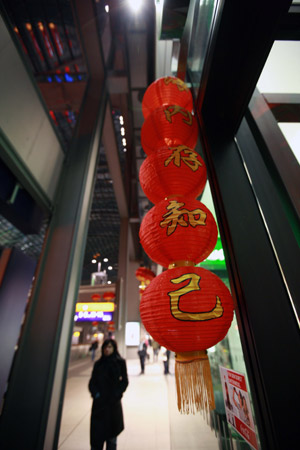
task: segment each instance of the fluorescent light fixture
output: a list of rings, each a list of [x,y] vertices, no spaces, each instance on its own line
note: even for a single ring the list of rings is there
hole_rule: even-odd
[[[138,13],[140,10],[142,6],[143,2],[143,0],[127,0],[127,3],[128,5],[134,13]]]

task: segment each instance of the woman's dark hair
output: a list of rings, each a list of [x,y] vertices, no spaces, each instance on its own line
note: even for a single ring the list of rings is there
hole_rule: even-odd
[[[115,354],[119,355],[118,349],[117,346],[117,342],[115,340],[111,339],[106,339],[103,343],[101,348],[102,354],[103,356],[104,352],[104,350],[109,344],[113,344],[112,345],[114,349],[113,354]]]

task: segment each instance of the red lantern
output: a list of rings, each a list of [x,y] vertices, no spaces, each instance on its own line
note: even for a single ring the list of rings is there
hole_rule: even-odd
[[[177,105],[170,105],[163,108],[156,109],[148,116],[143,125],[141,131],[141,142],[143,150],[148,154],[150,154],[167,145],[168,146],[175,147],[179,145],[185,145],[191,148],[194,148],[196,144],[198,135],[198,127],[195,119],[191,112]]]
[[[109,301],[115,298],[115,293],[111,291],[108,291],[104,292],[102,296],[104,300]]]
[[[174,100],[169,91],[162,88],[164,81],[159,80],[149,87],[143,99],[143,112],[146,119],[141,131],[141,141],[144,151],[149,155],[141,169],[140,178],[141,184],[147,196],[153,203],[157,203],[146,215],[141,225],[140,232],[141,243],[148,256],[154,261],[169,269],[154,279],[143,294],[140,309],[142,320],[147,330],[161,345],[176,352],[175,370],[178,410],[186,412],[212,409],[215,407],[210,369],[206,349],[214,345],[225,337],[233,317],[233,303],[229,291],[217,276],[201,268],[195,268],[194,264],[204,260],[212,251],[217,241],[217,226],[211,213],[203,204],[194,199],[204,188],[205,178],[194,179],[183,165],[189,163],[198,164],[198,160],[192,152],[197,140],[197,126],[189,108],[183,108],[182,98]],[[166,147],[175,153],[166,153]]]
[[[177,195],[190,196],[194,198],[198,197],[203,190],[206,182],[206,167],[204,162],[197,152],[184,145],[180,145],[176,147],[163,147],[157,152],[153,153],[147,157],[140,168],[139,177],[141,186],[145,194],[152,203],[156,203],[168,196],[173,195]]]
[[[192,267],[178,267],[168,270],[157,276],[145,291],[141,299],[140,312],[142,321],[146,329],[157,342],[176,353],[175,375],[177,394],[177,402],[179,411],[187,413],[204,410],[208,411],[215,408],[214,396],[209,363],[206,349],[216,344],[224,338],[230,326],[233,316],[233,302],[229,291],[222,281],[214,274],[202,268]]]
[[[150,282],[155,276],[154,272],[149,269],[145,267],[139,267],[136,271],[135,276],[136,274],[136,278],[140,281],[148,282],[147,284],[151,283]]]
[[[108,331],[113,332],[115,331],[115,322],[113,321],[109,321],[108,324]]]
[[[191,198],[182,198],[178,196],[170,199],[163,200],[155,205],[146,215],[143,220],[140,229],[140,237],[141,243],[146,253],[151,259],[164,267],[168,267],[172,263],[180,261],[189,261],[194,263],[198,263],[206,258],[212,251],[216,244],[218,232],[216,223],[214,217],[205,205],[198,201]]]
[[[143,98],[142,105],[142,111],[145,119],[154,110],[162,106],[169,105],[178,105],[190,111],[193,111],[193,99],[190,90],[184,82],[177,77],[163,77],[153,82],[147,89]]]
[[[101,295],[99,294],[92,294],[91,297],[92,300],[97,302],[100,301],[101,297]]]
[[[176,267],[160,274],[154,279],[144,292],[140,305],[140,312],[142,321],[149,334],[161,345],[177,353],[203,350],[213,346],[224,338],[230,326],[233,316],[233,302],[230,292],[221,279],[211,272],[205,269],[197,267]]]
[[[152,279],[156,276],[151,270],[146,268],[147,267],[139,267],[136,271],[136,278],[141,282],[139,291],[140,295],[142,295],[146,288],[150,283]]]

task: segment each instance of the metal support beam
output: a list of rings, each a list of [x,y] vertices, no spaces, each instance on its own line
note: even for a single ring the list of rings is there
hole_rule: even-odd
[[[298,162],[281,131],[277,124],[277,121],[274,115],[274,109],[280,115],[277,110],[284,109],[295,112],[297,106],[299,113],[300,95],[291,96],[273,95],[261,95],[256,89],[249,105],[249,112],[247,116],[253,132],[261,143],[261,150],[265,161],[276,182],[276,186],[285,208],[286,213],[290,219],[298,243],[300,246],[300,171]],[[297,121],[299,121],[300,115],[297,115]],[[291,108],[284,107],[291,104]],[[267,104],[266,99],[272,103]],[[278,108],[272,107],[278,104]]]
[[[117,309],[115,313],[116,331],[115,335],[117,340],[119,349],[121,354],[126,357],[125,334],[125,329],[127,318],[127,302],[131,300],[127,296],[127,286],[129,254],[129,234],[130,230],[128,218],[121,218],[120,236],[119,259],[119,264],[118,276],[119,274],[116,302],[117,300]]]
[[[118,151],[114,127],[112,117],[112,113],[110,103],[108,103],[106,107],[104,124],[103,131],[102,142],[104,146],[109,170],[110,174],[112,178],[116,201],[118,206],[119,213],[121,218],[128,218],[128,208],[127,199],[125,193],[124,183],[120,165],[120,161]]]

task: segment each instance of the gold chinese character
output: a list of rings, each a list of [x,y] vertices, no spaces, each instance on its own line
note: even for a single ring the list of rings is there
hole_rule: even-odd
[[[180,145],[176,147],[169,147],[169,149],[173,151],[171,155],[165,160],[164,164],[166,168],[172,160],[173,160],[175,166],[180,167],[181,163],[181,159],[192,171],[194,171],[198,170],[199,166],[202,166],[201,162],[197,160],[197,153],[193,150],[189,148],[184,145]]]
[[[200,290],[200,281],[201,277],[197,274],[193,273],[187,273],[177,278],[169,280],[174,284],[178,284],[183,282],[187,280],[190,280],[188,284],[177,290],[169,292],[171,313],[175,319],[185,321],[205,321],[215,319],[221,317],[223,314],[224,310],[222,306],[220,298],[216,295],[216,303],[213,309],[209,311],[199,312],[194,312],[182,311],[179,306],[179,304],[181,297],[190,292]],[[199,296],[199,300],[201,299]]]
[[[181,80],[177,78],[176,79],[169,77],[165,77],[164,79],[164,83],[167,85],[171,83],[176,85],[179,91],[188,91],[188,88],[186,84]]]
[[[183,122],[191,126],[192,124],[193,118],[191,113],[183,108],[177,105],[169,105],[164,111],[168,122],[172,123],[172,116],[179,113],[183,115]]]
[[[168,212],[163,215],[164,220],[159,223],[162,228],[167,227],[167,236],[171,235],[176,229],[178,224],[183,227],[188,227],[188,225],[195,227],[198,225],[205,225],[207,214],[199,208],[194,210],[190,211],[186,209],[178,209],[184,207],[186,203],[180,203],[175,200],[170,200],[167,208]],[[184,216],[184,215],[187,215],[187,221]]]

